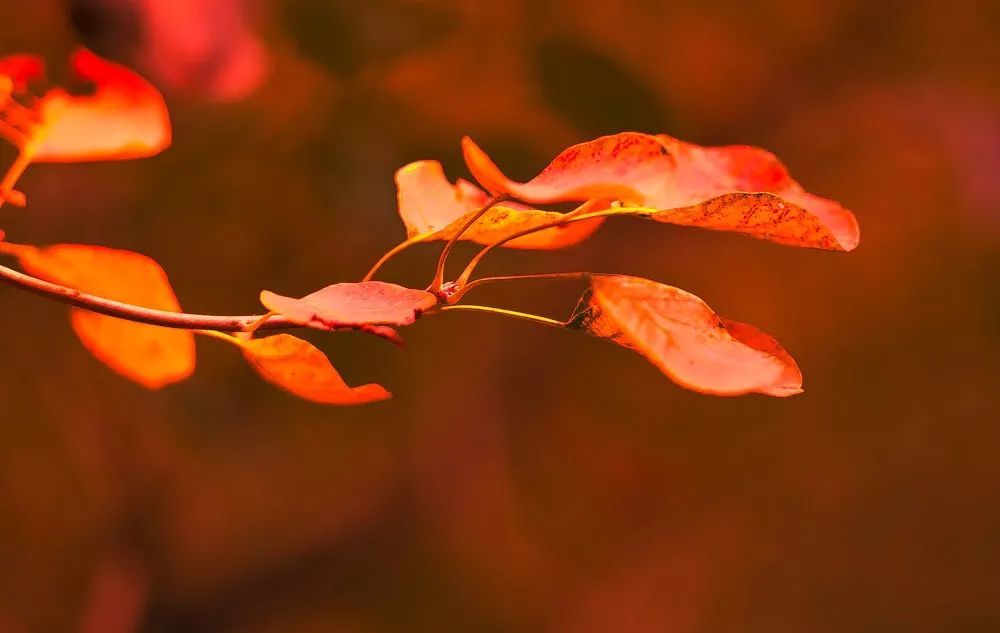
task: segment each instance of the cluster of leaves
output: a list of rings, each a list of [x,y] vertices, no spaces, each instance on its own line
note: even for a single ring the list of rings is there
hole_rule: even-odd
[[[528,183],[511,181],[469,137],[462,141],[465,160],[478,185],[462,179],[450,183],[438,161],[417,161],[397,171],[398,211],[406,228],[407,238],[385,254],[361,282],[336,283],[299,299],[264,290],[260,297],[267,314],[235,317],[184,314],[163,269],[141,254],[93,246],[64,244],[42,248],[4,242],[0,233],[0,253],[15,257],[27,275],[0,266],[1,280],[70,304],[72,326],[87,348],[114,370],[152,389],[185,379],[194,371],[196,333],[233,344],[263,378],[301,397],[325,404],[359,404],[391,397],[381,385],[349,386],[317,347],[288,333],[257,337],[258,331],[302,327],[325,331],[358,330],[401,344],[397,328],[413,324],[418,317],[453,310],[485,311],[585,333],[639,352],[678,384],[713,395],[765,394],[783,397],[801,392],[802,376],[795,362],[775,339],[752,326],[720,317],[701,299],[683,290],[638,277],[583,272],[472,278],[478,263],[495,248],[556,249],[579,243],[594,233],[610,217],[627,217],[734,232],[791,246],[846,251],[856,248],[860,234],[854,216],[837,203],[806,192],[771,153],[747,146],[703,147],[665,136],[629,132],[607,136],[566,149]],[[30,161],[129,158],[153,155],[169,145],[170,127],[165,105],[155,89],[132,72],[82,49],[71,60],[76,73],[97,87],[93,95],[80,98],[55,88],[36,98],[28,85],[41,77],[41,61],[28,55],[0,59],[0,133],[20,150],[0,189],[0,199],[23,205],[25,197],[12,187]],[[578,304],[566,320],[461,302],[468,291],[483,284],[541,278],[578,279],[588,284]],[[446,242],[429,287],[418,290],[372,279],[383,263],[413,244],[435,241]],[[458,239],[484,246],[454,281],[445,280],[447,258]],[[571,212],[548,210],[538,205],[578,202]]]

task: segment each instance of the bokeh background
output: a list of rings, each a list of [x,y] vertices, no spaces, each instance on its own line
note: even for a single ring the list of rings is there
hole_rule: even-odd
[[[271,0],[3,0],[0,4],[0,51],[45,54],[54,73],[78,41],[140,69],[163,89],[171,108],[176,142],[158,158],[131,162],[32,166],[21,182],[29,208],[3,208],[0,223],[14,241],[95,243],[145,252],[164,264],[185,307],[195,312],[253,313],[261,287],[294,294],[357,277],[404,233],[395,212],[392,172],[411,159],[438,158],[452,178],[465,175],[458,140],[469,133],[515,176],[530,177],[565,145],[624,129],[666,133],[702,144],[750,143],[774,150],[809,190],[842,201],[862,222],[862,245],[850,255],[793,249],[722,233],[619,221],[570,251],[500,253],[483,270],[507,273],[588,269],[642,275],[694,291],[722,313],[773,332],[801,363],[807,392],[792,399],[707,397],[682,390],[630,352],[579,336],[481,315],[443,315],[406,329],[406,350],[355,334],[313,336],[351,383],[378,381],[396,393],[390,402],[359,408],[325,408],[296,400],[263,382],[225,345],[201,339],[196,377],[160,392],[146,392],[98,364],[73,338],[63,307],[0,287],[0,631],[169,632],[747,632],[1000,631],[1000,375],[997,370],[1000,221],[1000,4],[991,0],[910,1],[484,0]],[[541,283],[483,290],[476,300],[564,316],[580,288]],[[382,278],[423,287],[440,247],[428,244],[389,264]]]

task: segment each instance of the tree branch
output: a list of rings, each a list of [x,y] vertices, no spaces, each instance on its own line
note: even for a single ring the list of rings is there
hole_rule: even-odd
[[[0,266],[0,281],[9,285],[64,304],[113,317],[146,324],[179,329],[197,329],[234,332],[248,331],[263,315],[230,316],[189,314],[151,309],[107,299],[39,279],[4,266]],[[273,316],[258,326],[260,330],[288,329],[301,327],[280,316]]]

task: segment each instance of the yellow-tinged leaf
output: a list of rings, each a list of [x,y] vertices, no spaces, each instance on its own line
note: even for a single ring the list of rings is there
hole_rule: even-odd
[[[45,280],[109,299],[154,309],[179,312],[181,308],[164,271],[154,260],[138,253],[86,245],[62,244],[43,248],[19,246],[8,250],[18,258],[22,267],[29,273]],[[193,372],[196,359],[194,337],[187,331],[137,323],[74,308],[70,310],[72,326],[86,348],[100,360],[121,374],[149,388],[154,389],[185,379]]]
[[[358,405],[388,399],[392,395],[379,384],[369,384],[353,387],[347,385],[323,352],[308,342],[288,334],[279,334],[262,338],[245,340],[234,339],[251,365],[264,379],[297,396],[318,403],[340,405]]]
[[[448,181],[438,161],[425,160],[411,163],[398,170],[396,174],[398,209],[410,240],[425,242],[450,239],[487,203],[489,196],[474,185],[462,179],[453,184]],[[460,239],[486,245],[492,244],[521,231],[556,222],[569,214],[540,210],[516,203],[505,203],[493,207],[462,235]],[[527,249],[557,249],[575,244],[589,237],[603,222],[603,218],[596,218],[541,231],[509,241],[505,247]],[[608,205],[598,200],[583,206],[586,211],[595,211]]]
[[[592,279],[592,295],[576,309],[571,325],[641,353],[675,382],[692,390],[714,395],[738,395],[755,392],[775,396],[788,396],[802,392],[802,375],[793,359],[772,337],[749,325],[721,318],[699,298],[682,290],[642,278],[623,276],[600,276]]]
[[[408,164],[397,170],[395,177],[399,215],[403,221],[409,238],[431,234],[441,231],[458,219],[463,218],[484,206],[489,198],[487,194],[468,181],[460,179],[453,185],[448,181],[439,162],[431,160],[423,160]]]
[[[520,232],[556,223],[570,216],[596,210],[604,202],[596,201],[585,205],[570,214],[535,209],[512,203],[495,206],[488,211],[462,235],[462,239],[485,245],[493,244]],[[595,218],[560,225],[516,238],[504,244],[505,247],[525,249],[544,250],[562,248],[576,244],[586,239],[598,229],[605,218]],[[469,218],[464,216],[433,236],[434,240],[450,240]]]

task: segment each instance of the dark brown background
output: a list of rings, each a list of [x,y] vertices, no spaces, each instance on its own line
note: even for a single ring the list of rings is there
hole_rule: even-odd
[[[556,0],[339,2],[288,0],[251,6],[249,18],[271,53],[273,72],[258,92],[241,102],[215,103],[164,84],[175,125],[175,144],[160,157],[134,162],[35,166],[23,178],[29,209],[3,208],[0,223],[16,241],[93,243],[143,251],[164,264],[186,309],[201,312],[253,312],[261,287],[296,294],[357,277],[404,233],[394,210],[393,170],[412,159],[439,157],[452,177],[463,175],[458,140],[469,132],[518,177],[529,177],[564,146],[604,133],[632,129],[669,134],[700,143],[752,143],[775,151],[804,185],[855,210],[863,227],[861,248],[848,255],[792,249],[724,234],[619,221],[579,248],[553,253],[503,252],[486,269],[509,272],[587,269],[639,274],[694,291],[722,313],[773,332],[798,359],[806,376],[806,394],[790,399],[717,399],[680,390],[639,357],[593,340],[487,316],[443,315],[408,328],[406,351],[355,334],[313,336],[352,383],[380,381],[397,395],[388,403],[353,409],[314,407],[263,384],[229,348],[202,339],[195,378],[159,392],[146,392],[97,364],[73,338],[62,307],[0,287],[0,632],[92,630],[267,632],[523,631],[644,633],[661,631],[964,632],[1000,630],[1000,547],[997,260],[1000,225],[1000,101],[996,1],[761,0],[756,2]],[[81,35],[71,27],[63,1],[1,1],[0,52],[41,52],[56,69]],[[575,287],[533,285],[484,291],[481,300],[563,316],[572,305]],[[386,279],[425,285],[438,248],[428,245],[387,266]],[[127,58],[137,44],[112,21],[102,30],[84,24],[86,41]]]

